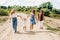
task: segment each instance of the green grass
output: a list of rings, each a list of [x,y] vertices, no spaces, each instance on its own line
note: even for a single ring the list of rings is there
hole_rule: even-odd
[[[54,28],[50,26],[48,26],[48,25],[44,23],[45,27],[46,25],[47,30],[52,30],[49,32],[56,33],[54,34],[58,33],[59,36],[60,34],[60,28]]]
[[[47,28],[47,30],[56,31],[60,31],[59,29],[60,29],[60,28],[56,28],[51,27],[44,23],[44,24]]]
[[[57,28],[53,28],[48,26],[47,29],[47,30],[51,30],[51,32],[56,34],[60,35],[60,27],[59,29]]]
[[[60,14],[50,14],[50,17],[57,19],[60,19]]]
[[[49,17],[57,19],[60,19],[60,14],[50,14]],[[23,13],[26,13],[28,15],[32,12],[28,11],[23,11]],[[36,12],[36,16],[38,13],[40,12]],[[21,11],[20,10],[20,12],[21,12]]]
[[[58,31],[60,31],[58,28],[53,28],[49,26],[48,25],[47,30]]]

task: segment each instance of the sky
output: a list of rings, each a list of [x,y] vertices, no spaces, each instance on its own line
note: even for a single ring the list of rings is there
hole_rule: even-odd
[[[43,3],[48,2],[48,1],[51,2],[54,8],[60,9],[60,0],[0,0],[0,7],[1,5],[6,6],[11,6],[15,5],[26,6],[38,6]]]

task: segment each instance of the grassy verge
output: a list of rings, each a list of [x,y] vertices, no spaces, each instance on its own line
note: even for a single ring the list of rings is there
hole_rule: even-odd
[[[57,19],[60,19],[60,14],[50,14],[50,17]]]
[[[56,34],[60,35],[60,28],[54,28],[50,26],[49,26],[45,23],[43,24],[46,26],[47,30],[51,30],[51,32]]]
[[[51,30],[57,32],[55,31],[60,31],[58,28],[53,28],[49,26],[48,25],[47,30]]]
[[[8,21],[8,16],[0,16],[0,25],[4,23],[4,21],[5,23],[7,19]]]

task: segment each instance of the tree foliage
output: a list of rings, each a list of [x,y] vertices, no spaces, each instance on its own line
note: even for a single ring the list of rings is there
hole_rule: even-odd
[[[24,6],[21,6],[17,5],[11,6],[5,7],[7,6],[0,6],[0,16],[3,15],[1,16],[8,15],[12,8],[15,8],[17,10],[15,11],[22,12],[26,12],[28,15],[32,10],[36,10],[37,14],[39,11],[39,10],[43,10],[44,12],[45,17],[46,16],[50,16],[52,14],[60,14],[60,9],[53,8],[53,5],[49,2],[45,2],[47,3],[42,3],[42,4],[38,6],[40,7],[34,6],[26,6],[28,7]]]

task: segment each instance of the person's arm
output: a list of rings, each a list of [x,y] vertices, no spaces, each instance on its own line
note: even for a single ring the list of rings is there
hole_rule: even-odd
[[[24,19],[20,16],[17,17],[19,17],[23,20]]]
[[[20,17],[22,20],[24,19],[20,16]]]
[[[38,13],[37,20],[40,21],[40,18]]]
[[[43,13],[43,19],[45,22],[45,17]]]
[[[27,18],[31,16],[31,12],[27,17]]]
[[[27,18],[29,18],[29,15],[27,15]]]
[[[19,14],[17,14],[17,17],[20,17],[22,19],[21,15]]]
[[[9,15],[9,22],[10,24],[12,17],[11,19],[11,15]]]
[[[35,15],[36,20],[38,20],[37,15]]]

